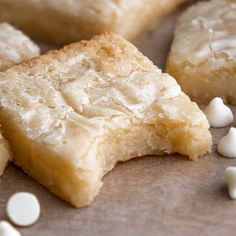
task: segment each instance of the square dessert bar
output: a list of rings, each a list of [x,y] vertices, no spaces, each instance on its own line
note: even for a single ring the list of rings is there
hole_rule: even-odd
[[[0,19],[14,23],[30,35],[38,39],[50,41],[55,43],[62,44],[83,39],[87,39],[94,35],[110,30],[122,35],[128,39],[134,39],[138,35],[145,30],[150,29],[155,21],[162,16],[168,13],[187,0],[101,0],[46,0],[42,1],[22,0],[0,0]]]
[[[6,136],[12,145],[14,154],[13,162],[18,165],[27,173],[60,197],[77,207],[89,205],[98,193],[102,185],[102,177],[115,166],[117,162],[150,154],[178,153],[188,156],[193,159],[202,155],[211,149],[211,136],[209,130],[209,125],[203,112],[182,91],[174,79],[167,74],[163,74],[149,59],[144,56],[131,44],[123,38],[113,33],[105,33],[90,40],[69,45],[58,51],[52,51],[47,54],[13,67],[4,73],[0,73],[0,121]]]

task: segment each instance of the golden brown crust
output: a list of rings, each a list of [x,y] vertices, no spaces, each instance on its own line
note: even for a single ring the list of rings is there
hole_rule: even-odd
[[[130,60],[138,60],[138,56],[143,58],[146,60],[143,56],[137,49],[136,47],[127,41],[126,41],[120,36],[109,31],[106,31],[100,35],[94,36],[89,40],[84,40],[67,45],[62,48],[58,50],[50,50],[45,54],[25,61],[20,64],[14,66],[15,70],[23,70],[28,71],[28,69],[37,66],[35,65],[42,67],[46,66],[50,63],[52,59],[56,61],[62,57],[63,58],[64,56],[68,58],[72,55],[74,57],[77,52],[87,52],[85,53],[92,56],[99,55],[99,61],[94,61],[97,68],[101,64],[106,64],[104,63],[99,63],[109,60],[112,65],[113,63],[113,69],[115,69],[115,64],[120,64],[114,62],[113,60],[125,59]],[[154,66],[152,62],[148,60],[148,63],[144,64],[149,67]]]

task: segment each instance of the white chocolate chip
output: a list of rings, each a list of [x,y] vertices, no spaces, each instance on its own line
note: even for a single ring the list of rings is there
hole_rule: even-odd
[[[6,221],[0,221],[0,236],[21,236],[20,232],[16,229],[9,223]]]
[[[236,158],[236,129],[232,127],[231,127],[227,135],[226,135],[219,141],[217,149],[218,153],[225,157],[230,158]]]
[[[21,226],[27,226],[31,225],[37,221],[40,215],[40,205],[38,200],[34,194],[24,192],[20,192],[13,195],[11,197],[8,201],[6,209],[9,219],[15,224]]]
[[[228,187],[229,195],[231,199],[236,199],[236,167],[227,167],[225,170],[225,177]]]
[[[233,116],[232,112],[229,107],[228,107],[224,104],[222,99],[220,97],[216,97],[211,101],[204,111],[205,114],[208,120],[211,127],[213,127],[217,128],[226,126],[233,122]]]

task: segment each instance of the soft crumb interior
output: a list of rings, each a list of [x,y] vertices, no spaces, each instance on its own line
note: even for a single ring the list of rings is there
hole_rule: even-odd
[[[236,104],[236,98],[235,94],[236,86],[235,82],[236,80],[236,68],[234,62],[228,62],[228,64],[222,67],[211,70],[207,65],[201,64],[197,66],[187,62],[183,63],[176,63],[173,61],[169,61],[167,65],[167,72],[171,74],[177,81],[181,86],[181,87],[186,94],[189,95],[192,100],[201,104],[207,104],[215,97],[220,97],[227,103],[234,105]],[[168,60],[172,60],[171,58]]]
[[[126,161],[132,158],[148,155],[161,155],[165,153],[173,153],[177,152],[192,156],[193,158],[200,154],[204,154],[206,150],[210,145],[210,140],[206,133],[204,137],[200,127],[194,127],[168,120],[157,121],[152,124],[145,124],[143,123],[132,125],[126,129],[109,130],[107,136],[99,137],[91,144],[86,153],[86,166],[77,166],[72,163],[67,161],[58,153],[52,152],[49,147],[43,145],[28,139],[13,123],[11,123],[9,117],[5,117],[0,113],[0,120],[7,132],[7,138],[11,141],[15,155],[14,162],[19,165],[22,169],[52,191],[66,200],[71,202],[74,206],[79,207],[89,205],[98,192],[102,184],[102,177],[115,166],[118,161]],[[77,146],[78,150],[81,147]]]
[[[6,167],[8,163],[12,158],[10,148],[8,143],[2,135],[1,133],[0,136],[0,156],[1,154],[0,159],[0,177],[3,174]]]

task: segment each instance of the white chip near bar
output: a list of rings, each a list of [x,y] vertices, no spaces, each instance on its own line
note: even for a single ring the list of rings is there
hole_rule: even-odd
[[[40,215],[40,205],[38,200],[37,197],[33,194],[25,192],[20,192],[11,196],[9,200],[8,201],[6,209],[9,219],[15,224],[19,226],[27,226],[31,225],[37,221]]]
[[[9,223],[6,221],[0,221],[0,236],[21,236],[20,232],[16,229]]]

